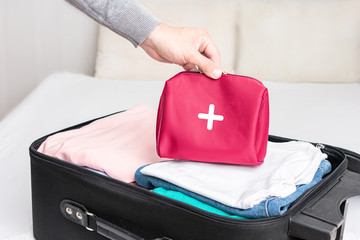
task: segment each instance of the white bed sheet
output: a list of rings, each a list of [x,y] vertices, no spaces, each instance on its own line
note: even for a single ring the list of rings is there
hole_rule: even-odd
[[[83,75],[68,73],[58,73],[50,76],[18,106],[5,118],[0,123],[0,174],[1,178],[0,185],[1,194],[0,203],[3,207],[0,222],[0,239],[32,239],[31,220],[31,201],[30,168],[28,152],[28,147],[33,141],[42,136],[69,126],[133,106],[141,103],[157,107],[164,81],[134,81],[102,80]],[[264,82],[269,89],[270,107],[270,134],[340,146],[356,152],[360,152],[360,90],[360,84],[320,84]],[[360,239],[358,236],[352,235],[351,239]]]

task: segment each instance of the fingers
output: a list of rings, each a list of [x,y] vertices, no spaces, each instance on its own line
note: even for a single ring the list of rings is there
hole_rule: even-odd
[[[188,60],[188,62],[198,66],[203,72],[206,76],[211,77],[209,78],[217,79],[221,77],[222,73],[221,71],[213,61],[209,58],[203,55],[199,52],[195,52]]]
[[[220,54],[215,44],[208,33],[204,29],[200,29],[202,37],[201,36],[201,40],[197,53],[195,53],[190,61],[192,63],[198,66],[205,74],[206,75],[211,78],[216,79],[220,78],[222,73],[221,70],[221,59]]]
[[[218,69],[221,69],[221,60],[220,53],[215,44],[208,33],[205,30],[205,35],[201,44],[199,48],[199,52],[203,54],[212,60],[216,65]]]
[[[190,63],[187,63],[181,66],[183,67],[185,71],[198,71],[198,70],[194,64]]]

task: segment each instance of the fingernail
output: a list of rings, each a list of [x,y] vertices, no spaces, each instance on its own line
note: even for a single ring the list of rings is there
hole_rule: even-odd
[[[217,69],[216,69],[212,72],[212,76],[215,78],[220,78],[222,74],[221,70]]]

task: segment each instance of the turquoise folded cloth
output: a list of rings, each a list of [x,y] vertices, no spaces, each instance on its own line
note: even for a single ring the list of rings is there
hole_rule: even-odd
[[[153,193],[154,192],[164,196],[186,203],[199,208],[203,210],[223,216],[246,220],[248,218],[246,218],[239,216],[230,214],[223,211],[210,205],[209,205],[189,196],[177,191],[169,190],[164,189],[160,187],[153,189]]]

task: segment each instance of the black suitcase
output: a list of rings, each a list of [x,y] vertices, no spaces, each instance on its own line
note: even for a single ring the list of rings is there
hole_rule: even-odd
[[[332,165],[332,171],[322,181],[306,192],[293,203],[286,213],[280,216],[254,220],[241,220],[215,215],[189,205],[157,194],[135,185],[125,183],[93,172],[84,168],[37,152],[38,148],[47,136],[35,141],[30,147],[32,192],[33,230],[35,238],[39,240],[65,240],[69,239],[90,240],[110,239],[123,240],[153,239],[192,240],[234,240],[249,239],[264,240],[307,239],[312,240],[341,239],[341,232],[344,221],[343,213],[346,199],[360,193],[360,155],[350,151],[327,145],[318,144],[327,155]],[[269,141],[281,142],[289,139],[269,135]],[[62,130],[63,131],[81,127],[93,121],[93,120]]]

